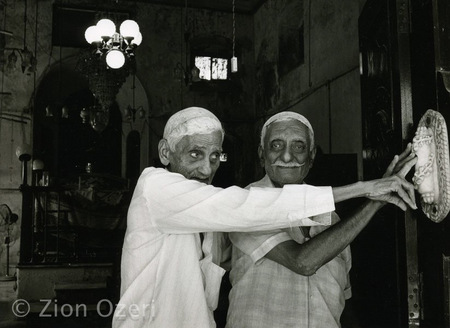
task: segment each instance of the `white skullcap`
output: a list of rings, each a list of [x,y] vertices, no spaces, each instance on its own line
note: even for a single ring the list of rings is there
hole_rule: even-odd
[[[314,131],[310,123],[307,118],[300,114],[292,111],[284,111],[276,114],[270,117],[264,124],[261,131],[261,137],[260,144],[264,149],[264,141],[267,130],[270,125],[275,122],[294,120],[298,121],[305,125],[309,129],[310,145],[310,150],[314,149]]]
[[[207,134],[216,131],[221,131],[223,140],[224,133],[221,122],[219,120],[213,113],[206,109],[199,107],[188,107],[172,115],[167,122],[164,129],[163,138],[167,140],[171,149],[173,150],[176,144],[186,135],[201,134]]]

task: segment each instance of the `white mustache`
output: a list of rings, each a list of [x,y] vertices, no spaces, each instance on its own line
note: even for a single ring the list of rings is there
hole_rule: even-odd
[[[271,164],[271,166],[283,167],[292,168],[301,167],[305,165],[306,163],[306,162],[299,164],[301,163],[286,163],[278,161],[274,162],[276,163]]]

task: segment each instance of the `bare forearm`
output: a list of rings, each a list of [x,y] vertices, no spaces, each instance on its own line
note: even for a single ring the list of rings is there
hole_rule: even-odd
[[[383,206],[382,203],[373,201],[368,201],[358,209],[354,214],[349,217],[344,219],[305,243],[304,246],[297,256],[298,260],[310,263],[310,265],[314,270],[314,272],[323,265],[335,257],[346,248],[367,225],[373,217],[376,212]]]
[[[338,187],[333,187],[332,190],[335,203],[338,203],[347,200],[360,197],[364,197],[367,193],[367,192],[364,187],[364,182],[357,182],[352,184],[344,186]]]
[[[351,216],[339,222],[311,239],[303,244],[299,244],[293,241],[287,241],[280,244],[268,253],[266,257],[288,268],[293,271],[303,275],[309,275],[313,274],[323,265],[334,258],[348,246],[370,221],[373,216],[384,204],[376,201],[368,201],[363,205]]]

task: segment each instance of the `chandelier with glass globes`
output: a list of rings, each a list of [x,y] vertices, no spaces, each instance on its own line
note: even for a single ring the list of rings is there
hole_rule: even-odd
[[[105,56],[106,64],[113,69],[119,69],[125,64],[126,60],[135,56],[134,51],[140,44],[142,40],[142,34],[140,33],[139,26],[134,20],[124,20],[120,26],[119,33],[116,31],[116,27],[113,21],[105,18],[98,21],[96,25],[88,27],[85,32],[85,38],[88,43],[97,47],[95,53],[99,56]]]

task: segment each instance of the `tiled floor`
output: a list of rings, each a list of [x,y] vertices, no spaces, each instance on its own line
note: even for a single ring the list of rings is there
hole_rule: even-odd
[[[17,299],[15,289],[15,281],[0,281],[0,328],[19,328],[23,327],[30,328],[58,328],[62,327],[67,328],[107,328],[111,327],[110,318],[102,318],[96,315],[95,311],[88,311],[79,316],[66,316],[50,314],[45,317],[41,316],[39,309],[34,311],[35,307],[31,303],[31,313],[22,318],[15,314],[17,310],[21,311],[27,308],[22,302],[21,306]]]

